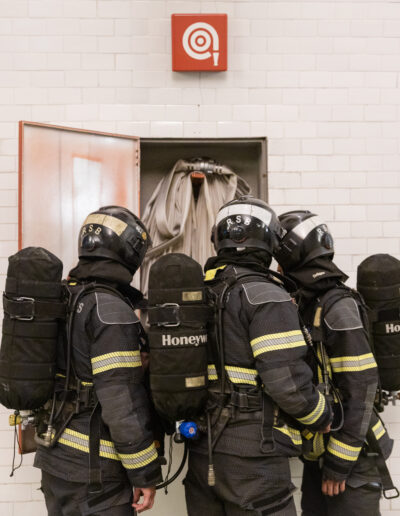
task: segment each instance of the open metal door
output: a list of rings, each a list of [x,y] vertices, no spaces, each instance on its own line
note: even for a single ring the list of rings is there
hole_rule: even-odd
[[[64,277],[77,260],[77,240],[80,227],[87,215],[101,206],[112,205],[121,205],[138,214],[139,210],[140,178],[140,153],[139,138],[28,122],[20,122],[19,181],[19,248],[30,246],[42,246],[55,254],[64,262]]]

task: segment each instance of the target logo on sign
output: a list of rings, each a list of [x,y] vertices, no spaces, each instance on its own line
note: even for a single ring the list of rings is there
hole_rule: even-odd
[[[172,58],[174,71],[222,71],[227,69],[227,14],[172,14]]]

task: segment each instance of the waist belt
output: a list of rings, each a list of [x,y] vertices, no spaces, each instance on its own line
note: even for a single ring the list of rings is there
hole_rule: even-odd
[[[258,411],[262,409],[262,392],[258,391],[254,393],[249,393],[237,391],[233,391],[230,396],[230,401],[229,399],[231,405],[238,408],[242,412],[249,412]]]
[[[70,386],[67,390],[62,383],[62,378],[57,378],[57,381],[55,389],[58,401],[66,401],[75,405],[75,413],[77,414],[87,409],[93,409],[96,405],[98,401],[95,390],[92,384],[87,383],[83,383],[79,380],[77,386]]]
[[[240,412],[253,412],[262,410],[263,404],[263,394],[261,390],[258,390],[254,392],[248,392],[235,390],[229,393],[221,393],[213,391],[209,391],[209,400],[216,405],[220,407],[233,407],[238,408]]]

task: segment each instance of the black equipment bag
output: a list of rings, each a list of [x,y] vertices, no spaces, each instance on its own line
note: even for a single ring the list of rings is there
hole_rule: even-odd
[[[148,333],[150,348],[150,386],[155,408],[160,415],[170,421],[176,421],[193,418],[201,412],[207,400],[208,377],[207,372],[207,326],[213,314],[213,309],[207,305],[207,291],[204,286],[202,269],[199,263],[184,254],[173,253],[161,257],[151,267],[149,277],[149,289],[148,294],[149,302],[148,321],[150,328]]]
[[[369,316],[373,349],[378,366],[382,390],[391,391],[400,391],[400,261],[394,257],[387,254],[376,254],[367,258],[358,266],[357,275],[357,288],[362,295],[369,309]]]
[[[65,318],[67,306],[64,288],[61,282],[63,264],[57,257],[45,249],[38,247],[28,247],[9,257],[9,263],[3,302],[4,314],[0,355],[0,403],[9,409],[20,410],[31,410],[40,408],[52,397],[56,370],[57,343],[60,335],[60,321]]]

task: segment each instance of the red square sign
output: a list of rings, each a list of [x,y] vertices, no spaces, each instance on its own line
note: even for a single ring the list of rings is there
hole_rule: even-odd
[[[227,70],[227,14],[173,14],[171,18],[172,32],[172,67],[174,71],[220,71]]]

